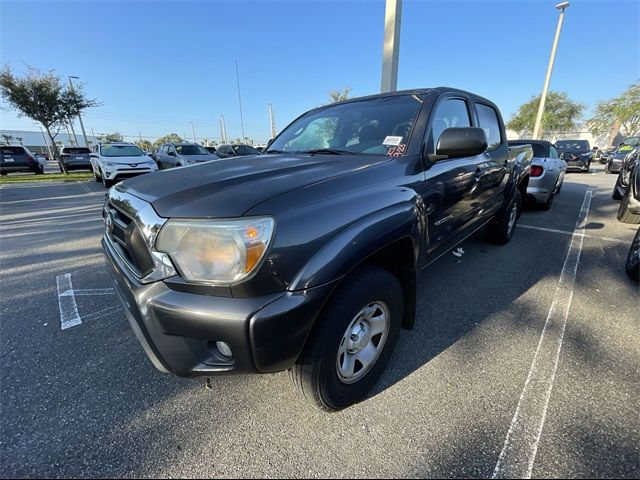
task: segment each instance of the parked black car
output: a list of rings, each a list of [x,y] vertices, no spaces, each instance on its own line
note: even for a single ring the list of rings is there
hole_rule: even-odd
[[[218,146],[216,150],[216,154],[221,158],[226,158],[240,156],[259,155],[261,152],[252,146],[248,145],[241,145],[243,144],[232,145],[226,144]]]
[[[216,153],[216,147],[212,147],[207,146],[203,147],[210,153],[215,155]]]
[[[91,154],[91,149],[84,147],[62,147],[58,163],[61,173],[65,171],[69,172],[73,170],[91,170],[91,157],[88,156]]]
[[[625,162],[626,157],[638,147],[634,147],[627,145],[621,144],[612,155],[609,156],[605,169],[605,173],[619,173],[622,169]]]
[[[633,169],[640,156],[640,148],[636,148],[625,156],[621,166],[620,167],[618,177],[612,193],[612,198],[616,200],[621,200],[623,197],[628,187],[632,169]]]
[[[628,184],[625,190],[617,215],[618,220],[624,223],[636,224],[640,224],[640,160],[636,159],[631,166],[629,170],[629,177]]]
[[[562,158],[567,164],[567,171],[576,170],[587,173],[589,172],[592,159],[593,153],[587,140],[558,140],[555,144]]]
[[[380,94],[319,107],[300,116],[278,135],[263,155],[172,170],[151,178],[129,179],[110,189],[104,209],[106,229],[102,244],[111,273],[133,329],[152,362],[160,370],[186,376],[238,373],[267,373],[289,369],[294,384],[309,401],[326,410],[337,410],[363,399],[385,369],[402,328],[411,329],[415,322],[417,273],[483,226],[492,243],[507,244],[513,235],[527,188],[532,151],[530,145],[509,149],[502,117],[494,103],[473,94],[445,87]]]
[[[40,174],[44,174],[44,162],[39,161],[26,147],[19,145],[2,145],[0,148],[0,175],[6,176],[8,173],[29,172]]]

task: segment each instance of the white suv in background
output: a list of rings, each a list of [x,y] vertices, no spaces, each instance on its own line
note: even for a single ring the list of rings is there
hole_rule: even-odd
[[[112,143],[100,143],[94,147],[93,151],[90,156],[94,178],[97,182],[101,181],[107,189],[119,181],[138,175],[158,171],[157,165],[153,159],[142,151],[139,147],[131,143],[119,142]]]

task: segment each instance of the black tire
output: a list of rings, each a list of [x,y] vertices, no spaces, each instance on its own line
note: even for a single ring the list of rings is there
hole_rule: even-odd
[[[102,177],[96,173],[96,171],[92,169],[93,177],[95,182],[99,182],[98,183],[102,181]]]
[[[541,204],[539,204],[539,208],[546,211],[550,210],[553,203],[554,197],[555,197],[555,193],[551,193],[547,201]]]
[[[522,202],[520,193],[517,189],[513,198],[507,209],[488,224],[486,231],[488,240],[497,245],[504,245],[510,241],[516,228],[518,218],[519,218],[522,208]],[[510,229],[509,225],[514,207],[516,209],[515,214],[515,222]]]
[[[618,210],[617,217],[618,221],[623,223],[634,224],[640,224],[640,214],[636,214],[632,213],[629,209],[629,198],[631,194],[631,188],[628,188],[623,198]]]
[[[44,167],[40,167],[40,169],[39,169],[34,173],[38,175],[43,175],[44,173]]]
[[[7,176],[8,172],[0,172],[0,175],[3,176]]]
[[[640,227],[636,234],[629,250],[626,262],[625,267],[627,274],[630,278],[636,282],[640,282]]]
[[[359,268],[348,276],[337,289],[324,307],[316,322],[314,329],[296,365],[289,370],[290,378],[306,401],[325,411],[333,411],[340,410],[363,400],[374,386],[388,363],[398,338],[401,327],[403,312],[403,296],[400,284],[396,277],[384,269],[369,264]],[[362,377],[353,383],[345,383],[338,374],[338,352],[344,337],[356,315],[374,302],[380,302],[388,307],[389,317],[389,326],[386,340],[377,358]],[[381,343],[383,336],[379,334],[372,337]]]
[[[612,199],[616,200],[620,200],[622,199],[622,195],[620,193],[621,184],[621,180],[620,175],[619,175],[616,181],[613,192],[612,193]]]

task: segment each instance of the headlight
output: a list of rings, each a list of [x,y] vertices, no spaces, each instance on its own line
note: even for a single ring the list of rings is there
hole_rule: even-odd
[[[112,167],[116,166],[118,164],[114,162],[110,162],[104,161],[106,162],[103,162],[105,166]]]
[[[231,220],[170,220],[162,227],[156,242],[156,250],[168,254],[182,276],[189,282],[219,285],[230,285],[246,279],[257,269],[267,250],[272,238],[274,229],[274,219],[262,217]]]

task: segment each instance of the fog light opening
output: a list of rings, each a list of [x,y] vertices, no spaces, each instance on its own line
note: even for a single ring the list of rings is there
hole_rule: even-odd
[[[216,347],[221,354],[225,357],[230,359],[233,356],[232,351],[230,347],[227,343],[219,341],[216,342]]]

